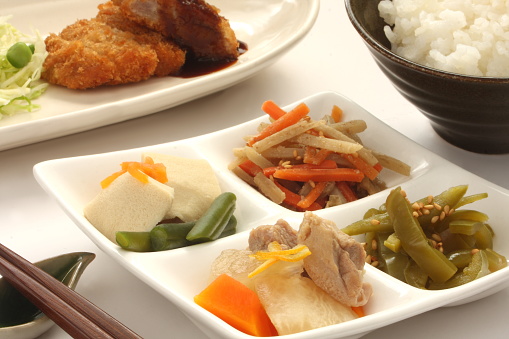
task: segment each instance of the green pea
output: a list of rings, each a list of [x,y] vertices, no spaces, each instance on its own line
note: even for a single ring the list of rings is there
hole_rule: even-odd
[[[26,66],[30,62],[33,53],[28,45],[22,42],[17,42],[9,48],[6,54],[6,58],[13,67],[18,68],[22,68]]]

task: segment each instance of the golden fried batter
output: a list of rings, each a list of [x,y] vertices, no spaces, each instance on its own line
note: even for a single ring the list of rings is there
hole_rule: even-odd
[[[51,34],[45,40],[48,53],[44,66],[42,77],[50,83],[64,86],[73,89],[83,89],[92,88],[103,85],[112,85],[136,82],[147,79],[153,76],[161,76],[175,74],[185,62],[185,52],[172,42],[162,36],[124,18],[120,15],[120,11],[110,2],[100,6],[100,11],[97,18],[86,20],[80,20],[64,29],[59,35]]]
[[[121,8],[123,14],[130,19],[143,25],[149,27],[174,40],[180,45],[189,49],[196,58],[222,60],[235,60],[238,56],[238,42],[228,20],[219,15],[219,9],[209,4],[204,0],[113,0],[113,2]]]

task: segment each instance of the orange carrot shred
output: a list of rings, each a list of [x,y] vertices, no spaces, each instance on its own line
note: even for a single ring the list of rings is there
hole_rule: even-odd
[[[276,187],[277,186],[285,193],[285,197],[284,202],[289,205],[295,207],[297,207],[302,210],[309,211],[313,211],[317,210],[322,209],[322,206],[315,202],[314,202],[308,207],[303,209],[298,206],[298,204],[301,200],[301,196],[300,195],[295,193],[283,186],[275,180]]]
[[[350,202],[354,201],[358,199],[356,195],[346,181],[340,181],[336,183],[336,185],[339,190],[343,195],[348,202]]]
[[[292,168],[276,170],[273,175],[275,178],[289,180],[304,182],[311,181],[317,182],[326,181],[344,181],[361,182],[365,175],[357,169],[346,168],[324,169],[312,169],[296,168]]]
[[[310,112],[309,107],[305,103],[301,103],[296,107],[268,125],[257,135],[252,138],[248,143],[249,146],[251,146],[255,143],[296,123],[304,117]]]
[[[272,118],[277,120],[278,119],[282,116],[286,114],[286,112],[278,106],[275,102],[271,100],[266,100],[262,105],[262,110],[266,113]]]
[[[333,105],[331,113],[331,116],[336,123],[342,121],[343,119],[343,110],[339,107],[337,105]]]
[[[125,173],[124,169],[123,171],[119,171],[112,174],[103,180],[102,180],[100,184],[103,189],[107,187],[117,178],[121,175]]]
[[[249,335],[258,336],[278,336],[277,331],[266,312],[256,293],[240,282],[233,278],[225,274],[221,274],[205,288],[202,292],[195,296],[194,300],[197,304],[218,317],[236,329]]]
[[[107,187],[117,178],[124,173],[129,172],[132,176],[144,184],[149,182],[148,176],[162,183],[168,182],[166,167],[161,163],[154,163],[153,159],[148,156],[144,162],[123,162],[120,164],[121,168],[121,171],[116,172],[101,181],[101,186],[103,189]]]
[[[351,309],[356,313],[359,318],[365,316],[365,312],[363,307],[361,306],[352,306]]]
[[[321,164],[332,151],[325,149],[317,149],[316,147],[310,146],[306,146],[305,149],[303,160],[304,163],[314,164],[316,165]]]
[[[363,173],[370,179],[373,180],[378,176],[379,172],[374,167],[370,165],[361,158],[357,156],[355,156],[351,154],[342,154],[342,157],[348,160],[352,165],[358,169]]]
[[[248,174],[253,177],[257,174],[263,171],[261,167],[260,167],[250,160],[247,160],[238,165],[239,167],[240,168]]]
[[[307,195],[297,203],[297,206],[302,208],[306,208],[310,207],[312,203],[314,203],[324,190],[328,182],[324,181],[323,182],[319,182],[315,184],[315,185]]]

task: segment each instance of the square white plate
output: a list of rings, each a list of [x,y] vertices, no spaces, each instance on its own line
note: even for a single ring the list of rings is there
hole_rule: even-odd
[[[245,249],[250,229],[260,225],[274,223],[280,218],[286,219],[294,228],[298,228],[302,219],[302,213],[290,211],[271,202],[226,169],[233,157],[231,148],[243,146],[242,136],[253,134],[260,121],[268,121],[264,116],[231,128],[194,138],[142,148],[102,154],[48,161],[37,164],[34,168],[35,176],[42,187],[53,197],[76,224],[99,248],[175,304],[198,326],[211,338],[251,338],[226,324],[194,303],[192,298],[206,287],[211,263],[222,250],[232,248]],[[209,243],[159,253],[135,253],[122,250],[99,233],[83,216],[83,208],[100,190],[99,181],[117,169],[121,161],[138,161],[144,151],[163,153],[192,158],[202,158],[208,160],[213,167],[223,190],[234,192],[238,199],[236,214],[238,221],[238,234]],[[489,215],[491,224],[496,234],[493,247],[504,256],[509,256],[509,244],[508,213],[502,206],[509,204],[509,192],[437,156],[389,127],[350,100],[336,93],[324,92],[304,99],[287,107],[288,110],[303,101],[311,108],[311,117],[317,119],[328,113],[334,104],[344,109],[345,120],[364,119],[369,128],[360,135],[366,146],[396,157],[412,166],[411,177],[405,177],[386,171],[381,172],[382,179],[391,187],[401,185],[407,192],[411,200],[440,193],[449,187],[464,184],[470,185],[467,194],[488,192],[489,198],[475,203],[472,207]],[[287,338],[355,338],[375,329],[439,307],[457,305],[475,300],[496,292],[509,285],[509,268],[505,268],[473,282],[453,289],[438,291],[419,290],[399,281],[372,267],[367,265],[365,279],[373,285],[374,295],[365,308],[367,316],[349,322],[292,335]],[[389,190],[347,204],[318,211],[315,213],[333,221],[341,228],[361,218],[367,209],[380,206],[386,200]]]
[[[296,1],[292,0],[209,0],[211,4],[216,5],[221,11],[221,15],[228,19],[239,40],[247,44],[248,48],[247,52],[240,56],[237,62],[229,67],[213,73],[191,78],[167,77],[149,79],[138,83],[85,90],[72,90],[58,86],[50,86],[44,95],[33,102],[41,106],[40,110],[29,113],[21,113],[0,119],[0,151],[6,149],[79,132],[161,111],[229,87],[247,79],[273,63],[302,39],[312,27],[318,14],[319,0]],[[93,18],[97,13],[97,5],[108,0],[61,0],[53,1],[19,0],[2,4],[2,15],[14,15],[9,22],[24,33],[31,34],[32,30],[38,30],[43,37],[50,33],[59,33],[63,28],[79,19]]]

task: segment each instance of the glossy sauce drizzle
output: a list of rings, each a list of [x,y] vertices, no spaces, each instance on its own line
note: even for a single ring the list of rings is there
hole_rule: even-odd
[[[237,59],[233,60],[207,60],[192,58],[188,58],[182,68],[176,76],[182,78],[190,78],[213,73],[229,67],[237,62]],[[243,42],[239,41],[239,45],[238,50],[240,55],[244,54],[247,50],[247,44]]]

